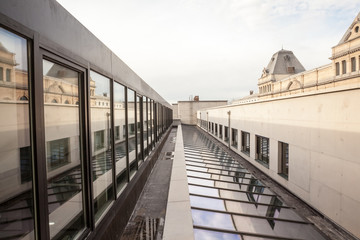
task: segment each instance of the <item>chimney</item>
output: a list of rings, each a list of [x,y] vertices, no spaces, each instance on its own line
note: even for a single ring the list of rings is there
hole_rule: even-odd
[[[250,90],[250,95],[253,95],[254,91],[252,90]]]

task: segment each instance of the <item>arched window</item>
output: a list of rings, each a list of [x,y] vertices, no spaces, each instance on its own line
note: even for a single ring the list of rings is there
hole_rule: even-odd
[[[69,104],[69,101],[67,100],[63,103],[68,104]]]
[[[54,99],[50,102],[53,103],[57,103],[57,101],[58,100]]]
[[[76,101],[76,105],[79,105],[79,101]]]
[[[24,101],[28,101],[28,97],[25,96],[25,95],[19,98],[21,99],[19,100]]]

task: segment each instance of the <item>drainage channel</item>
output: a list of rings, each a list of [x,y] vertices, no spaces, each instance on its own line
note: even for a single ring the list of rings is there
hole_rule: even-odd
[[[174,153],[177,128],[173,127],[167,139],[156,163],[143,190],[130,219],[120,239],[121,240],[161,240],[163,235],[167,200],[171,172]]]
[[[262,181],[258,179],[231,156],[223,150],[220,146],[194,127],[182,126],[186,167],[195,239],[220,239],[243,240],[268,239],[296,239],[317,240],[326,239],[314,225],[296,213],[292,207],[286,205],[283,200],[268,188]]]

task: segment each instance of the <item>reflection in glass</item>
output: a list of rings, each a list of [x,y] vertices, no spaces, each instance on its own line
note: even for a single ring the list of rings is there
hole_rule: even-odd
[[[109,79],[92,71],[90,73],[90,87],[91,109],[91,119],[92,143],[93,188],[93,192],[95,216],[97,222],[106,211],[108,206],[114,198],[113,192],[112,171],[111,136],[111,130],[110,91],[110,79]]]
[[[74,238],[85,229],[85,225],[82,185],[82,165],[80,135],[80,111],[79,106],[75,104],[79,99],[79,73],[62,66],[43,59],[44,110],[45,128],[46,156],[48,187],[48,202],[49,216],[50,238]],[[70,103],[65,105],[65,100]]]
[[[148,156],[149,151],[148,148],[148,114],[147,101],[148,98],[144,96],[143,97],[143,134],[144,152],[144,159],[147,155]]]
[[[205,208],[209,209],[216,210],[226,211],[224,204],[224,201],[219,199],[210,198],[195,196],[190,196],[190,202],[192,207]]]
[[[211,180],[196,178],[188,177],[188,183],[191,184],[203,185],[204,186],[214,187],[214,182],[215,181]]]
[[[194,225],[202,226],[206,227],[219,228],[230,230],[235,230],[231,215],[229,214],[219,213],[215,212],[207,211],[192,209],[192,213],[193,221]]]
[[[153,147],[154,147],[157,128],[156,130],[156,118],[157,114],[156,113],[157,109],[156,108],[156,104],[154,100],[152,100],[152,133]]]
[[[127,182],[127,167],[126,144],[126,134],[125,111],[125,87],[115,82],[114,83],[114,121],[115,151],[116,171],[117,191],[118,193],[123,189]]]
[[[200,177],[205,178],[211,178],[211,174],[205,173],[196,172],[192,171],[187,171],[187,175],[190,176]]]
[[[242,240],[242,239],[239,235],[228,233],[213,231],[206,230],[200,229],[196,229],[195,227],[194,232],[194,236],[195,240],[202,240],[206,239],[207,240]]]
[[[149,145],[148,143],[149,153],[152,149],[153,137],[153,119],[152,114],[153,110],[152,105],[152,100],[148,98],[148,137]]]
[[[220,197],[219,195],[219,191],[218,189],[205,187],[189,185],[189,193],[191,194],[195,194],[209,196],[216,197]]]
[[[127,96],[128,117],[128,139],[129,137],[128,144],[129,159],[130,169],[130,178],[132,178],[137,170],[138,167],[136,159],[137,159],[136,154],[136,149],[135,128],[135,113],[136,115],[135,108],[135,92],[132,90],[128,89]]]
[[[138,166],[140,166],[143,161],[143,157],[142,144],[143,146],[142,137],[142,125],[141,121],[142,115],[142,97],[138,96],[136,96],[136,110],[137,132],[136,136],[137,140],[137,148]]]
[[[0,27],[0,108],[1,112],[0,117],[0,166],[1,164],[0,177],[1,181],[0,188],[0,239],[12,239],[27,236],[34,239],[34,217],[32,187],[32,166],[29,117],[29,94],[28,87],[29,83],[28,72],[28,52],[26,39],[17,36]]]
[[[233,217],[237,230],[251,233],[264,234],[272,236],[276,236],[285,238],[289,238],[304,239],[311,240],[324,239],[310,224],[296,223],[292,222],[280,221],[274,220],[273,225],[269,223],[267,219],[255,218],[243,216],[233,216]]]

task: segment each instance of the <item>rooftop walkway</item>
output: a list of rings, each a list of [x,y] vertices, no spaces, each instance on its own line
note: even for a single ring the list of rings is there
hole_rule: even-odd
[[[235,154],[204,132],[193,126],[180,125],[172,129],[163,149],[159,160],[156,164],[125,231],[121,239],[163,239],[167,240],[218,239],[244,240],[265,239],[287,239],[291,240],[300,239],[312,240],[331,239],[355,239],[336,229],[329,223],[323,224],[323,217],[291,194],[269,179],[247,162],[242,162],[239,156]]]

